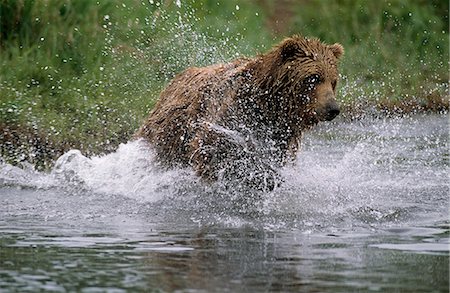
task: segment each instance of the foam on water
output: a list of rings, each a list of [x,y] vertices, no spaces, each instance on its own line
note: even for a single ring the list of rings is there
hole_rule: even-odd
[[[189,178],[188,172],[183,170],[163,171],[159,169],[153,162],[154,155],[152,151],[145,142],[139,140],[137,141],[132,141],[126,144],[121,144],[116,151],[107,155],[88,158],[84,156],[77,150],[71,150],[58,159],[52,172],[52,176],[58,179],[62,185],[67,184],[82,186],[95,193],[123,195],[143,202],[155,202],[162,199],[170,188],[177,185],[181,178]]]
[[[34,170],[33,166],[27,163],[23,163],[19,166],[13,166],[4,162],[4,161],[0,156],[0,187],[11,186],[15,186],[19,188],[25,188],[44,189],[48,188],[55,187],[57,184],[53,177],[45,173],[40,173]]]
[[[71,150],[58,159],[52,171],[48,173],[38,173],[26,164],[24,168],[15,167],[4,163],[0,163],[0,186],[13,186],[47,190],[56,189],[67,190],[71,195],[110,196],[121,197],[125,201],[134,201],[136,206],[144,204],[158,204],[173,215],[182,210],[191,221],[217,223],[228,225],[245,225],[257,222],[273,228],[288,225],[311,228],[369,226],[380,223],[417,220],[434,214],[441,219],[446,216],[448,201],[448,168],[446,159],[447,133],[444,115],[426,118],[375,120],[323,125],[305,136],[303,146],[296,163],[281,170],[284,180],[282,186],[269,193],[248,192],[244,194],[223,188],[220,182],[211,185],[203,183],[190,170],[182,169],[167,171],[161,170],[153,161],[154,154],[145,142],[138,140],[123,144],[114,152],[107,155],[87,158],[77,150]]]

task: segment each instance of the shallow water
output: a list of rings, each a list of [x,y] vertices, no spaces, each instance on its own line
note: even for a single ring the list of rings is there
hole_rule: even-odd
[[[449,234],[448,117],[444,115],[429,115],[398,119],[368,119],[351,122],[338,121],[323,125],[306,134],[296,165],[281,170],[286,182],[281,187],[250,200],[241,200],[241,195],[222,189],[220,185],[204,186],[187,169],[163,172],[153,166],[151,152],[141,141],[124,144],[113,154],[88,159],[75,150],[64,155],[51,173],[39,173],[24,165],[22,169],[0,162],[0,291],[36,292],[41,291],[121,292],[126,291],[185,292],[393,292],[449,292]]]

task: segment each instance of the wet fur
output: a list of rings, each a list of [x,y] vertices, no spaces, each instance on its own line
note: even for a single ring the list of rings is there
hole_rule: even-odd
[[[316,89],[317,81],[311,82],[311,76],[318,77],[321,82],[338,80],[337,61],[344,51],[339,44],[327,45],[317,40],[294,36],[285,40],[268,52],[251,59],[239,59],[227,64],[219,64],[201,68],[190,68],[176,76],[161,94],[160,98],[144,124],[135,135],[150,142],[156,151],[158,160],[163,167],[192,166],[198,175],[207,180],[232,179],[243,184],[257,185],[270,189],[276,184],[277,178],[276,169],[295,158],[302,132],[319,121],[315,108],[321,102]]]

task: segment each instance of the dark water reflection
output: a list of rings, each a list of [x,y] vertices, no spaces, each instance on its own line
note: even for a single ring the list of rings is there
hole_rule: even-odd
[[[161,224],[157,227],[140,223],[139,229],[123,234],[108,233],[108,224],[104,220],[74,223],[40,222],[32,218],[18,216],[1,221],[0,288],[7,291],[93,291],[114,290],[184,292],[359,292],[375,291],[382,292],[396,291],[407,292],[448,292],[449,256],[448,249],[449,223],[437,223],[432,227],[391,228],[370,233],[346,232],[336,234],[306,233],[297,230],[271,231],[249,227],[230,228],[222,227],[174,227],[167,223]],[[137,223],[120,218],[125,227]],[[399,245],[403,244],[411,245],[409,250]],[[428,248],[420,246],[427,243]]]
[[[447,117],[443,115],[384,121],[375,120],[338,124],[320,128],[305,139],[305,147],[296,169],[286,170],[286,187],[260,199],[253,209],[237,208],[239,202],[229,205],[227,196],[201,187],[183,172],[159,176],[140,172],[144,167],[140,156],[138,165],[128,168],[135,171],[124,175],[118,171],[128,170],[125,161],[133,159],[133,148],[106,158],[87,161],[89,168],[76,170],[85,183],[56,180],[53,175],[18,169],[0,162],[0,292],[228,292],[449,292],[449,254],[450,234],[448,172],[448,134]],[[105,166],[111,160],[120,163]]]

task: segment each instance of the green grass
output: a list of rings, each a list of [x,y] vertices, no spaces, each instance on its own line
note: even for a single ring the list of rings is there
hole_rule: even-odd
[[[406,0],[388,1],[376,1],[349,0],[345,1],[313,1],[315,5],[298,6],[299,11],[294,18],[294,23],[292,32],[301,31],[308,35],[314,35],[328,42],[333,42],[337,40],[346,47],[346,56],[342,64],[342,74],[348,78],[350,92],[343,98],[351,102],[358,98],[353,93],[352,87],[364,87],[360,94],[364,100],[372,100],[379,101],[384,100],[399,101],[407,99],[421,99],[436,90],[443,95],[448,91],[448,1],[410,1]]]
[[[448,2],[419,0],[375,1],[350,0],[320,1],[289,1],[257,0],[250,1],[222,0],[181,1],[181,7],[177,6],[177,1],[49,0],[0,0],[0,149],[2,156],[10,161],[28,160],[39,164],[69,148],[78,148],[88,155],[108,152],[129,139],[148,113],[165,84],[178,72],[190,66],[198,66],[227,61],[239,56],[252,56],[267,49],[285,36],[298,33],[308,36],[316,36],[329,43],[340,42],[345,46],[346,53],[341,66],[342,79],[340,100],[350,109],[371,106],[427,105],[430,101],[437,101],[439,109],[448,108]],[[35,148],[23,147],[35,140],[46,145]],[[47,156],[39,156],[39,152],[48,154],[48,149],[56,151]]]

